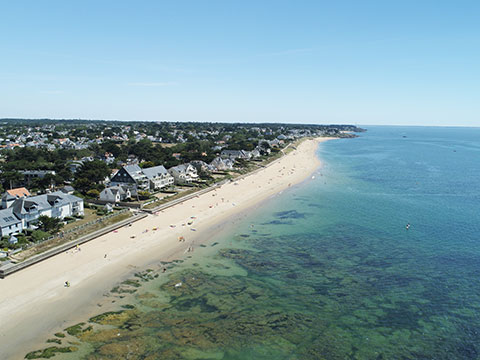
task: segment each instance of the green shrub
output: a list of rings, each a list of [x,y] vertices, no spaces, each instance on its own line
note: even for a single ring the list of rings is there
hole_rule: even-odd
[[[151,194],[147,191],[138,191],[138,195],[140,200],[146,200],[150,198],[151,196]]]
[[[95,199],[99,197],[100,193],[99,191],[95,189],[90,189],[92,190],[87,191],[86,195],[91,198],[94,198]]]
[[[39,230],[34,230],[31,235],[32,238],[34,242],[39,242],[44,240],[48,238],[50,234],[46,232]]]

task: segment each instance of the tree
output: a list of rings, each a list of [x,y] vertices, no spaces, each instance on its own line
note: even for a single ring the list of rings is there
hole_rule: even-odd
[[[100,193],[99,191],[95,189],[92,189],[87,191],[86,195],[92,198],[96,198],[95,199],[99,197]]]
[[[62,219],[56,218],[51,217],[43,215],[38,218],[40,229],[46,232],[54,233],[58,231],[63,225]]]
[[[149,199],[151,195],[150,194],[148,191],[138,191],[138,195],[140,200],[145,200]]]
[[[149,168],[155,166],[155,164],[151,161],[146,161],[141,163],[138,165],[142,168]]]
[[[110,170],[107,165],[103,162],[99,160],[96,160],[84,163],[80,169],[76,172],[75,177],[75,187],[84,193],[93,188],[97,188],[96,184],[99,184],[104,181],[104,179],[110,175]]]
[[[2,174],[4,188],[10,189],[11,188],[24,181],[24,176],[23,174],[16,171],[7,171]]]

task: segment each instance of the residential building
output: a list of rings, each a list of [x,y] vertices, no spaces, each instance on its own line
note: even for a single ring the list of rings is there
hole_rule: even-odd
[[[198,179],[197,169],[192,165],[187,163],[170,168],[168,172],[173,176],[175,184],[183,185],[185,184],[189,184]]]
[[[210,164],[218,170],[221,171],[230,170],[234,168],[234,160],[233,160],[229,158],[224,159],[220,157],[216,157]]]
[[[17,198],[23,197],[27,197],[31,196],[30,192],[24,187],[19,187],[21,188],[18,188],[7,190],[6,191],[8,194],[13,196]]]
[[[22,188],[18,188],[7,190],[2,196],[1,209],[5,209],[11,206],[11,205],[15,200],[19,198],[31,196],[30,192],[25,188],[21,187]]]
[[[162,165],[143,169],[136,165],[128,165],[121,168],[111,179],[110,184],[114,186],[120,185],[127,186],[131,189],[132,195],[136,195],[138,191],[154,191],[174,184],[174,178]]]
[[[158,166],[147,168],[142,169],[142,171],[149,181],[149,189],[155,191],[153,190],[158,190],[165,187],[172,186],[174,183],[174,179],[172,175],[165,169],[165,166]]]
[[[100,200],[109,202],[116,203],[123,201],[124,201],[132,196],[131,192],[128,186],[122,185],[116,185],[118,186],[113,186],[105,188],[100,194]]]
[[[121,185],[128,186],[131,190],[133,195],[137,195],[136,194],[138,190],[148,190],[149,186],[149,181],[148,179],[139,166],[135,164],[136,165],[128,165],[124,166],[112,177],[110,181],[110,185],[113,186]]]
[[[56,173],[55,171],[51,170],[20,170],[22,171],[18,171],[24,175],[24,180],[26,184],[29,184],[31,180],[39,178],[44,178],[47,174],[51,175],[55,175]]]
[[[16,217],[14,213],[12,208],[0,210],[0,236],[8,236],[12,234],[21,232],[23,229],[22,224],[22,220]]]
[[[195,160],[190,162],[190,164],[194,166],[196,169],[198,174],[199,173],[208,173],[212,171],[215,171],[216,169],[214,166],[210,165],[205,162],[201,160]]]
[[[44,215],[51,217],[63,219],[64,217],[84,214],[84,210],[83,199],[58,191],[52,193],[28,197],[23,197],[15,199],[8,208],[0,210],[0,228],[1,236],[9,235],[20,232],[25,229],[29,228],[37,222],[39,217]]]
[[[249,152],[244,150],[222,150],[221,155],[222,158],[229,158],[233,160],[239,159],[243,159],[247,160],[251,157]]]

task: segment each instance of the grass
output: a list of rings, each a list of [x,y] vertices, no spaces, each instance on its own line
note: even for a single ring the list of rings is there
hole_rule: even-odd
[[[173,195],[164,197],[164,198],[155,201],[145,206],[144,205],[144,209],[152,209],[158,206],[183,197],[187,195],[192,194],[202,189],[195,187]]]
[[[62,229],[64,231],[70,230],[71,229],[89,222],[97,219],[101,217],[97,215],[96,214],[96,210],[87,208],[85,208],[84,211],[84,218],[82,219],[78,219],[75,221],[65,225]]]
[[[35,245],[30,248],[19,253],[15,255],[15,260],[22,261],[30,257],[41,253],[55,247],[89,234],[113,224],[119,222],[132,216],[131,212],[125,212],[109,218],[104,221],[94,224],[65,235],[63,238],[59,237],[49,240],[47,240]]]

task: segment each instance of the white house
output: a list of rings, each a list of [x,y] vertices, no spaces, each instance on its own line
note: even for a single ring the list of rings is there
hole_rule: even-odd
[[[167,171],[173,176],[175,183],[176,184],[188,184],[198,179],[198,176],[196,168],[190,164],[183,164],[171,168]]]
[[[84,211],[83,199],[72,195],[58,191],[53,193],[27,197],[18,198],[6,209],[0,210],[0,230],[2,236],[20,232],[24,229],[30,227],[37,222],[39,217],[43,215],[62,219],[68,216],[83,215]]]
[[[118,185],[117,186],[113,186],[105,188],[100,194],[100,200],[109,202],[116,203],[126,200],[126,199],[131,197],[131,192],[128,186]]]
[[[22,220],[16,217],[11,208],[0,210],[0,236],[8,236],[12,234],[21,232],[23,229],[22,224]]]
[[[134,196],[138,190],[151,191],[157,190],[170,185],[174,184],[174,179],[170,173],[162,166],[157,166],[143,169],[136,165],[128,165],[121,168],[111,179],[111,185],[116,186],[120,185],[129,187]]]
[[[150,190],[156,190],[173,185],[174,183],[174,177],[166,170],[164,166],[157,166],[153,167],[147,168],[142,169],[143,174],[146,176],[149,181],[149,186]]]
[[[222,159],[221,157],[217,157],[209,164],[213,166],[218,170],[220,171],[229,170],[230,170],[234,168],[234,161],[228,158],[226,159]]]
[[[238,159],[242,159],[249,160],[251,156],[249,152],[244,150],[222,150],[221,155],[222,158],[229,158],[233,160]]]

